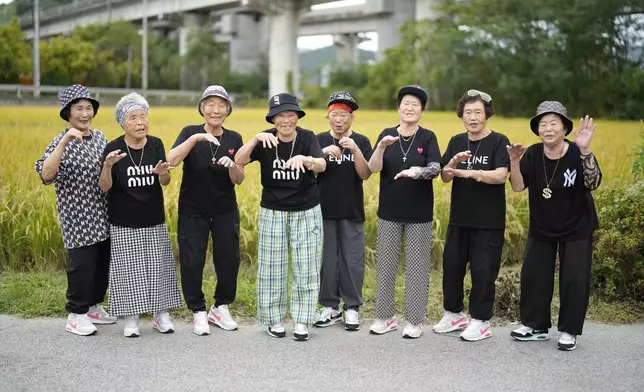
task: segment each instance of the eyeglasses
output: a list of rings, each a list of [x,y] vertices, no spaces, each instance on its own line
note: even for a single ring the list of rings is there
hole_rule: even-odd
[[[490,95],[484,92],[478,90],[472,89],[467,91],[467,95],[471,97],[480,96],[484,101],[488,103],[491,102],[492,98]]]

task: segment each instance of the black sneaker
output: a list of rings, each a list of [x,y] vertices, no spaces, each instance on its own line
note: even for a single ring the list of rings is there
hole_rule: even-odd
[[[571,335],[565,332],[562,332],[561,336],[558,342],[558,346],[559,350],[566,351],[573,351],[577,346],[577,337],[573,335]]]
[[[305,324],[297,323],[294,325],[293,334],[293,339],[297,341],[305,341],[309,340],[309,335],[307,326]]]
[[[522,341],[544,341],[549,339],[548,333],[548,329],[539,330],[528,327],[522,325],[522,326],[516,329],[511,332],[511,336],[515,339]]]
[[[282,323],[277,323],[279,324],[275,324],[267,326],[267,332],[271,337],[278,338],[283,338],[286,336],[285,329]]]
[[[342,313],[340,310],[331,308],[326,306],[322,311],[322,312],[318,320],[314,325],[314,327],[322,328],[330,326],[342,322]]]

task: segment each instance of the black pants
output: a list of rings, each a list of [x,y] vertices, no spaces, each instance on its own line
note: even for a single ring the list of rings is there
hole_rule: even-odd
[[[558,242],[542,241],[529,236],[527,242],[521,274],[521,292],[520,303],[521,321],[523,325],[537,329],[547,329],[551,327],[551,303],[553,295],[556,257],[558,252],[560,264],[560,279],[559,283],[560,299],[560,308],[558,322],[558,330],[573,335],[581,335],[589,300],[592,253],[592,237],[570,242]]]
[[[495,295],[495,282],[498,276],[501,262],[502,249],[504,241],[504,230],[489,230],[448,225],[443,258],[443,293],[444,309],[450,312],[458,313],[464,310],[464,299],[463,282],[466,272],[467,263],[470,263],[472,286],[470,294],[470,313],[473,319],[488,320],[492,318]]]
[[[178,242],[180,257],[180,267],[182,288],[187,307],[194,312],[206,311],[206,304],[202,287],[202,280],[209,236],[212,235],[213,245],[213,260],[217,282],[214,297],[216,306],[227,305],[233,302],[236,295],[237,283],[240,261],[239,234],[239,212],[236,210],[231,212],[214,217],[187,215],[180,215],[178,225]]]
[[[89,308],[94,305],[103,302],[108,288],[110,253],[110,239],[88,246],[68,250],[69,261],[66,269],[68,284],[66,296],[67,298],[66,311],[70,313],[84,314],[88,312]]]

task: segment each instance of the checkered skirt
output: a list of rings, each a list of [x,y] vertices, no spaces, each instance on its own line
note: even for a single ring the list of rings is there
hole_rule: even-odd
[[[151,227],[141,228],[132,228],[110,225],[111,247],[111,256],[109,276],[109,313],[113,316],[125,316],[166,311],[170,309],[180,307],[182,302],[177,277],[176,266],[171,248],[171,244],[166,224],[160,224]]]

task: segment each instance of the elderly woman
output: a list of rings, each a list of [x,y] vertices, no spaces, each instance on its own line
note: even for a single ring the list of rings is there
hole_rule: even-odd
[[[67,302],[65,309],[69,313],[66,326],[66,330],[77,335],[91,335],[98,332],[94,324],[111,324],[116,322],[116,318],[110,317],[100,304],[103,300],[108,286],[108,276],[110,256],[110,247],[107,217],[107,204],[105,196],[97,186],[101,168],[101,154],[108,141],[101,131],[91,128],[92,120],[99,110],[99,102],[91,98],[88,89],[81,85],[73,85],[62,90],[59,97],[61,105],[60,117],[68,123],[67,127],[50,142],[43,155],[35,164],[35,168],[45,185],[55,183],[57,208],[63,239],[64,246],[68,251],[69,260],[67,267]]]
[[[510,180],[513,191],[519,192],[527,188],[529,193],[530,225],[521,274],[520,310],[522,326],[511,332],[511,336],[520,341],[545,340],[549,338],[548,331],[551,326],[551,308],[556,260],[558,255],[560,275],[560,308],[558,320],[558,329],[561,333],[558,345],[559,350],[570,351],[576,349],[578,337],[582,332],[589,299],[593,233],[598,227],[598,220],[591,192],[599,187],[602,175],[597,161],[591,150],[590,145],[596,126],[588,116],[579,120],[579,131],[574,132],[574,143],[564,138],[573,130],[573,123],[567,116],[567,110],[561,103],[554,101],[544,101],[538,106],[536,114],[530,121],[531,131],[543,141],[526,148],[519,144],[508,145],[511,167]]]
[[[365,238],[363,225],[365,220],[362,183],[372,175],[367,163],[373,149],[368,138],[352,130],[351,127],[358,105],[355,100],[348,92],[339,91],[332,94],[327,101],[328,119],[331,130],[316,135],[327,162],[327,169],[317,177],[319,187],[324,228],[324,242],[319,301],[324,308],[314,327],[325,327],[344,321],[345,330],[355,331],[360,329],[358,313],[359,308],[362,304],[362,289],[364,277],[365,251]],[[340,299],[344,302],[344,317],[339,308]]]
[[[440,153],[436,137],[433,132],[418,125],[427,104],[428,95],[418,84],[402,87],[398,93],[397,103],[400,125],[382,130],[378,138],[377,145],[368,164],[372,172],[380,172],[380,186],[377,231],[376,258],[377,269],[376,318],[369,330],[374,334],[383,334],[397,329],[397,321],[395,313],[395,289],[396,271],[399,264],[404,235],[405,247],[405,317],[407,324],[403,331],[403,338],[419,338],[423,332],[422,323],[425,317],[428,297],[432,235],[433,207],[433,180],[440,172]]]
[[[267,326],[269,336],[280,338],[285,336],[284,320],[286,316],[289,254],[291,258],[293,272],[290,314],[294,321],[293,338],[299,341],[309,340],[308,325],[318,321],[317,304],[323,241],[323,224],[315,175],[326,170],[326,162],[315,134],[311,131],[298,127],[296,122],[306,114],[299,106],[296,97],[290,94],[283,93],[271,97],[266,121],[276,126],[255,136],[238,151],[236,158],[236,164],[245,165],[253,161],[259,161],[261,170],[262,194],[258,224],[258,269],[257,284],[259,321]]]
[[[125,337],[139,337],[139,315],[146,313],[153,314],[153,328],[162,333],[173,333],[174,327],[167,310],[181,306],[181,298],[177,280],[175,264],[165,219],[163,192],[161,186],[170,183],[170,177],[163,144],[159,138],[148,135],[148,118],[149,106],[143,97],[133,92],[125,96],[117,103],[115,117],[126,133],[106,145],[103,155],[104,161],[99,183],[101,190],[107,193],[109,198],[108,212],[111,238],[111,259],[109,279],[109,302],[111,316],[126,317],[124,332]]]
[[[445,333],[465,329],[460,336],[464,341],[477,341],[491,337],[492,333],[489,321],[492,317],[495,294],[495,283],[500,268],[505,225],[505,183],[508,175],[509,159],[506,147],[509,143],[506,136],[488,129],[487,123],[495,112],[491,95],[477,90],[469,90],[460,99],[457,106],[457,116],[461,118],[466,132],[452,137],[443,156],[442,180],[447,183],[452,181],[450,217],[443,256],[443,303],[445,311],[443,318],[432,329],[437,333]],[[472,321],[464,312],[463,281],[469,261],[472,283],[469,305]]]
[[[222,86],[215,85],[207,87],[197,105],[198,112],[205,120],[204,124],[187,126],[180,133],[168,155],[168,162],[173,168],[183,162],[183,176],[179,199],[178,241],[183,294],[188,307],[193,313],[193,332],[198,335],[210,335],[209,321],[224,330],[237,330],[237,325],[227,307],[235,300],[240,259],[239,234],[239,213],[234,186],[244,181],[243,167],[234,164],[235,155],[243,145],[242,138],[237,132],[223,127],[223,123],[232,111],[232,104],[227,92]],[[202,279],[209,237],[213,240],[213,260],[217,281],[214,297],[215,302],[206,314],[206,303],[202,289]]]

